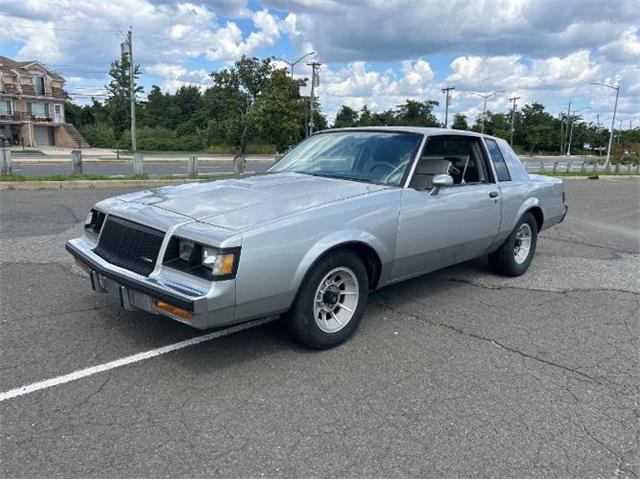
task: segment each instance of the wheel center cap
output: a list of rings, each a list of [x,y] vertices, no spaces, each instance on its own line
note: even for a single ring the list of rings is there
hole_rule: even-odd
[[[323,297],[323,303],[327,306],[332,307],[334,306],[338,303],[339,299],[339,295],[337,291],[333,289],[329,289],[324,292]]]

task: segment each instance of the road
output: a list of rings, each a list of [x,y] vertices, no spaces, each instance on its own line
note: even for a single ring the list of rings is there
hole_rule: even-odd
[[[638,438],[640,263],[640,183],[636,180],[566,182],[569,216],[562,225],[541,233],[537,255],[527,275],[516,279],[490,275],[482,258],[373,293],[362,323],[353,340],[331,351],[313,352],[297,347],[278,322],[268,324],[0,402],[2,477],[261,477],[638,477]],[[64,241],[80,233],[82,219],[95,201],[127,190],[0,191],[0,350],[1,392],[202,335],[178,323],[144,313],[124,312],[94,291],[63,249]]]

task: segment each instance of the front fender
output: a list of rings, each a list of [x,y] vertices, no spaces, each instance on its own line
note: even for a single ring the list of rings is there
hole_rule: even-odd
[[[292,277],[290,286],[293,291],[297,291],[310,268],[326,253],[342,245],[357,243],[363,244],[372,248],[378,256],[381,262],[383,274],[386,266],[392,261],[392,254],[382,241],[370,232],[354,229],[350,229],[331,233],[318,240],[305,254],[299,264],[293,277]]]

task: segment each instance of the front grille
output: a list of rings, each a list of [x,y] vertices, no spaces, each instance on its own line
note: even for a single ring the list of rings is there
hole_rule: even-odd
[[[108,262],[118,266],[145,276],[150,274],[154,268],[164,236],[163,232],[116,217],[109,216],[103,226],[98,245],[93,251]]]

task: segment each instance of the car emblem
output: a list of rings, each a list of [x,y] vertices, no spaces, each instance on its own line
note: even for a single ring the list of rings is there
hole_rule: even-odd
[[[153,263],[153,259],[149,258],[150,257],[141,256],[140,258],[144,261],[148,263]]]

